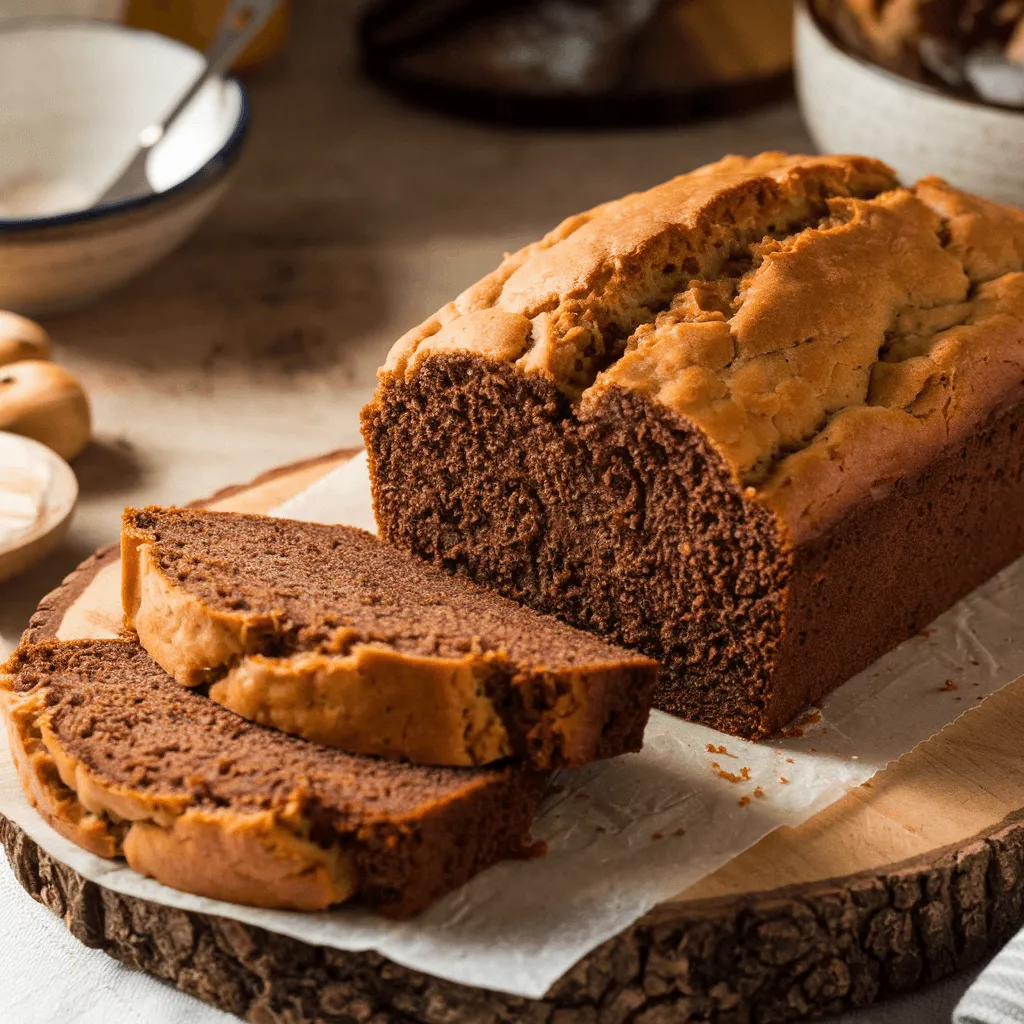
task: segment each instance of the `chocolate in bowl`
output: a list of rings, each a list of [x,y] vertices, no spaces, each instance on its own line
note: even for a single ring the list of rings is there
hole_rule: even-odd
[[[898,75],[966,100],[1019,109],[1024,108],[1024,3],[1019,0],[810,0],[809,10],[822,31],[844,50]]]

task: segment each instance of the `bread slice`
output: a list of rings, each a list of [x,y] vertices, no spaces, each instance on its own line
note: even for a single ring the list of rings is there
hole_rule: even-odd
[[[124,619],[153,658],[180,683],[189,686],[208,684],[210,697],[248,719],[348,751],[436,764],[474,765],[514,756],[542,769],[577,765],[640,748],[656,679],[657,663],[488,593],[384,545],[366,531],[250,515],[152,507],[125,511],[122,538]]]
[[[134,640],[53,641],[18,649],[0,673],[0,704],[5,712],[13,757],[27,796],[49,823],[73,842],[103,857],[124,856],[132,868],[181,891],[256,906],[315,911],[352,898],[391,916],[410,916],[496,861],[526,853],[529,827],[546,785],[544,774],[511,766],[474,770],[417,766],[349,755],[246,722],[198,693],[176,685]]]

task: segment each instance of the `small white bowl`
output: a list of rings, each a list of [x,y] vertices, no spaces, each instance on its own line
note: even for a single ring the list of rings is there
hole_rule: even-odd
[[[905,183],[930,174],[939,175],[962,189],[1005,203],[1024,205],[1024,112],[958,98],[890,72],[840,48],[824,30],[804,0],[797,4],[795,20],[795,62],[797,94],[806,123],[818,147],[824,152],[859,153],[874,156],[891,165]]]
[[[243,87],[234,79],[212,79],[153,151],[147,169],[155,194],[96,208],[87,208],[118,175],[134,150],[140,130],[165,115],[203,66],[203,56],[189,47],[159,35],[110,22],[48,19],[12,22],[0,26],[0,260],[0,307],[36,315],[76,306],[127,281],[181,243],[217,203],[226,188],[248,128],[248,105]]]
[[[30,568],[53,550],[66,533],[79,493],[77,480],[70,466],[50,449],[36,441],[6,432],[0,432],[0,487],[6,487],[6,476],[16,475],[20,478],[29,473],[39,484],[39,513],[35,522],[29,529],[6,540],[0,537],[0,583]]]

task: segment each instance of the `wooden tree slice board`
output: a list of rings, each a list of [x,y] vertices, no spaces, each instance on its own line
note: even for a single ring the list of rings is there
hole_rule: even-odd
[[[1017,681],[799,828],[782,828],[586,957],[541,1000],[527,1000],[446,982],[403,968],[374,953],[353,954],[317,947],[228,920],[173,909],[103,889],[47,855],[12,823],[0,816],[0,837],[23,888],[63,918],[75,937],[208,1002],[253,1021],[466,1024],[679,1024],[686,1021],[767,1022],[793,1020],[865,1005],[913,989],[981,959],[1024,925],[1024,680]],[[42,602],[30,625],[29,637],[105,635],[119,628],[119,554],[113,545],[88,559]],[[349,458],[352,452],[339,452],[265,474],[247,486],[229,488],[201,504],[240,511],[268,511]]]

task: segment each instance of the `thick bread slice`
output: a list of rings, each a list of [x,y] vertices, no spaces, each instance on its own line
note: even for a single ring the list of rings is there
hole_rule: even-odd
[[[218,899],[264,907],[318,910],[353,897],[391,916],[410,916],[499,859],[520,856],[527,850],[529,826],[544,791],[544,774],[508,766],[476,770],[422,767],[348,755],[248,723],[199,694],[176,685],[136,642],[121,640],[46,641],[17,650],[0,673],[0,705],[5,713],[12,754],[27,796],[49,823],[73,842],[103,857],[124,856],[134,869],[178,889]]]
[[[208,685],[211,698],[249,719],[321,743],[357,752],[432,764],[474,765],[514,756],[542,769],[575,765],[640,749],[657,674],[656,662],[573,629],[387,547],[365,531],[251,515],[157,508],[125,511],[122,535],[124,620],[153,658],[183,686]]]

